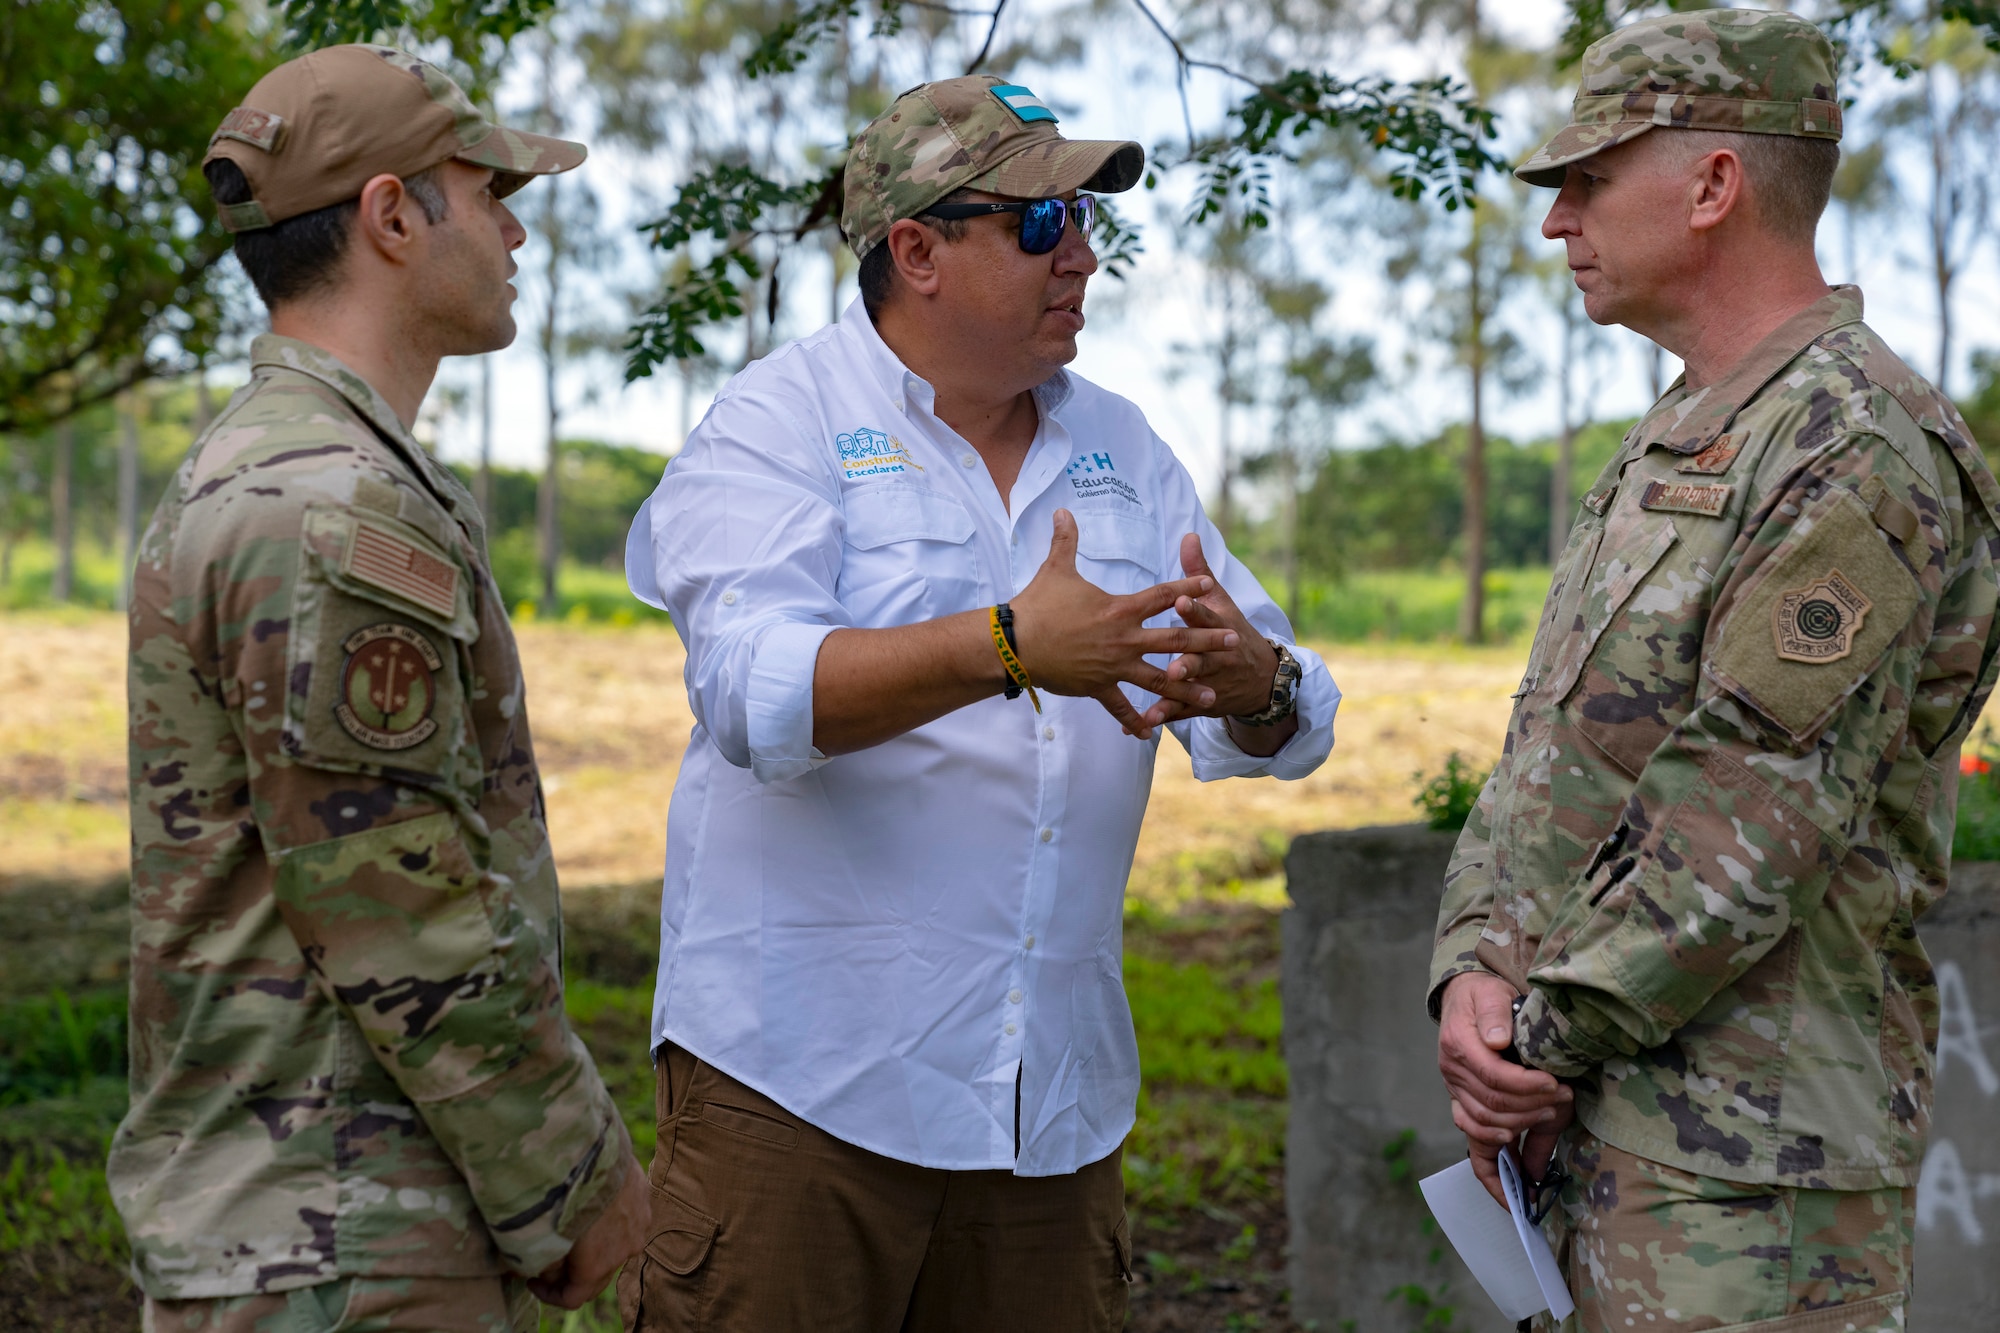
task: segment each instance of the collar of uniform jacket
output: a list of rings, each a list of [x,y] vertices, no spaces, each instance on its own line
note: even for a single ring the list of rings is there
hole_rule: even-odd
[[[400,456],[412,471],[425,482],[448,511],[461,520],[476,522],[476,509],[461,484],[416,441],[387,402],[368,381],[327,350],[303,341],[269,333],[254,338],[251,350],[252,373],[264,366],[288,369],[320,381],[342,396]]]
[[[1789,319],[1767,336],[1721,380],[1692,395],[1685,395],[1685,376],[1678,378],[1643,423],[1634,441],[1638,454],[1657,443],[1678,454],[1689,455],[1701,452],[1725,432],[1739,411],[1778,373],[1808,347],[1836,328],[1862,321],[1864,300],[1858,287],[1843,284]]]

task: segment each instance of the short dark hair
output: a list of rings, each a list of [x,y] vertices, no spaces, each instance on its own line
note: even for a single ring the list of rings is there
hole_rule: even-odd
[[[358,205],[358,197],[289,218],[268,227],[236,232],[233,244],[239,262],[267,308],[299,300],[333,281],[346,248]],[[234,161],[218,157],[202,167],[218,204],[249,202],[254,195],[246,177]],[[431,224],[449,216],[449,202],[440,182],[438,168],[434,167],[406,178],[403,183]]]
[[[1675,130],[1671,135],[1685,162],[1725,148],[1737,152],[1752,186],[1759,217],[1770,231],[1788,241],[1810,243],[1829,201],[1840,157],[1839,141],[1790,135],[1706,130]]]
[[[857,277],[862,303],[871,321],[877,321],[896,284],[896,271],[886,237],[861,259]],[[948,219],[924,217],[924,223],[935,230],[949,243],[964,238],[969,219]],[[961,188],[937,202],[941,203],[962,201],[967,192]]]

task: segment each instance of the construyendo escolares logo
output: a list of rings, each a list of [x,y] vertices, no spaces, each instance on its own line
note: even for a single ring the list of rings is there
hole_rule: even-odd
[[[858,428],[836,435],[836,443],[845,475],[850,479],[901,473],[911,469],[923,471],[900,440],[881,431],[869,428]]]
[[[1066,470],[1075,493],[1081,497],[1094,497],[1114,494],[1135,505],[1142,504],[1136,489],[1117,475],[1110,454],[1100,451],[1080,455],[1068,465]]]

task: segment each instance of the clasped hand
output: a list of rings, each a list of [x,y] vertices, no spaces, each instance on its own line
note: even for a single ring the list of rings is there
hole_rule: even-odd
[[[1254,629],[1209,568],[1197,536],[1189,533],[1182,542],[1183,578],[1124,596],[1105,593],[1076,572],[1077,523],[1068,510],[1057,510],[1049,556],[1033,581],[1014,600],[1018,654],[1038,689],[1097,699],[1129,734],[1149,740],[1156,726],[1183,716],[1224,716],[1254,713],[1268,705],[1277,663],[1275,651]],[[1118,686],[1129,682],[1160,697],[1141,715]],[[1172,609],[1181,617],[1183,625],[1148,629],[1143,622]],[[1146,655],[1175,655],[1165,668],[1146,662]]]
[[[1440,1007],[1439,1068],[1451,1096],[1454,1123],[1465,1134],[1476,1175],[1500,1204],[1506,1207],[1497,1164],[1501,1148],[1517,1144],[1524,1171],[1533,1183],[1544,1178],[1557,1138],[1573,1119],[1573,1091],[1545,1071],[1516,1065],[1499,1054],[1512,1044],[1512,1003],[1516,993],[1511,984],[1489,973],[1462,973],[1447,982]]]

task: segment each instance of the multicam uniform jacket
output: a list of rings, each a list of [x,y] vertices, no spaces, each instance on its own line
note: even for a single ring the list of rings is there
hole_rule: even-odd
[[[2000,490],[1954,409],[1862,324],[1859,292],[1842,287],[1777,329],[1724,380],[1694,394],[1677,384],[1635,429],[1588,494],[1557,570],[1500,761],[1454,853],[1441,911],[1430,995],[1461,971],[1490,970],[1527,994],[1514,1035],[1527,1062],[1576,1081],[1579,1119],[1608,1143],[1653,1160],[1719,1179],[1848,1190],[1914,1183],[1928,1125],[1937,1019],[1932,972],[1913,923],[1945,889],[1955,812],[1958,750],[1995,682]]]
[[[559,964],[560,911],[513,637],[487,566],[483,530],[470,494],[419,449],[374,390],[323,350],[269,335],[254,345],[253,378],[194,447],[143,537],[132,599],[129,684],[133,886],[131,1109],[115,1136],[108,1174],[147,1294],[177,1300],[280,1291],[346,1276],[472,1276],[546,1269],[611,1201],[629,1153],[627,1136],[593,1064],[563,1015]]]

